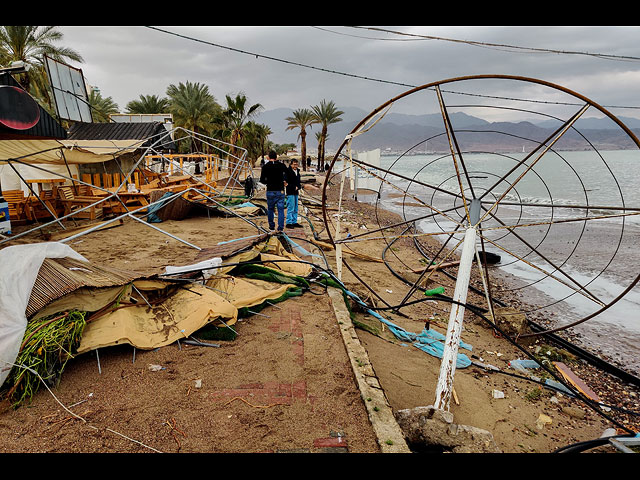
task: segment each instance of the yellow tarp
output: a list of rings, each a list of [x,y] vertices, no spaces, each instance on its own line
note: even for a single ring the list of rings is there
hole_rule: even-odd
[[[207,285],[223,293],[219,294],[236,306],[237,308],[250,307],[261,304],[266,300],[271,300],[279,298],[290,288],[296,288],[296,285],[273,283],[257,279],[248,279],[229,276],[223,277],[213,277],[207,281]]]
[[[277,237],[270,237],[268,241],[263,244],[261,255],[261,260],[269,261],[262,264],[263,266],[288,273],[293,275],[305,277],[311,273],[312,267],[307,263],[301,263],[297,261],[301,259],[294,254],[287,252]],[[279,262],[277,260],[288,260]]]
[[[287,252],[277,238],[272,237],[266,242],[257,244],[247,250],[231,256],[225,259],[223,265],[218,270],[220,274],[225,274],[232,270],[238,263],[258,259],[262,261],[259,265],[281,271],[286,274],[305,277],[309,275],[312,270],[312,266],[306,263],[302,263],[298,262],[299,258],[295,254]],[[225,267],[227,263],[232,265]]]
[[[260,256],[260,245],[257,245],[248,250],[238,253],[225,259],[222,266],[218,270],[218,274],[225,274],[232,270],[237,266],[236,264],[242,262],[246,262],[252,260],[254,260]],[[232,265],[224,267],[227,264],[232,264]]]
[[[209,279],[206,286],[193,283],[178,289],[169,281],[158,279],[138,279],[133,281],[134,289],[128,284],[105,288],[81,288],[51,303],[42,311],[38,312],[38,317],[66,310],[77,309],[83,311],[94,312],[111,305],[118,299],[120,307],[89,320],[82,336],[78,353],[84,353],[94,349],[123,344],[131,344],[137,348],[147,350],[167,345],[190,336],[209,323],[232,325],[236,322],[239,309],[259,305],[265,301],[280,298],[289,289],[297,286],[268,282],[263,280],[234,277],[227,274],[235,265],[220,268],[217,275]],[[307,276],[311,271],[311,265],[281,260],[299,260],[294,254],[287,252],[277,238],[272,238],[267,241],[225,259],[225,263],[236,263],[258,259],[269,261],[262,264],[288,275]],[[142,301],[131,307],[131,295],[136,296],[135,290],[142,292],[144,298],[149,300],[153,307]]]
[[[186,289],[179,289],[165,301],[151,308],[145,304],[133,307],[121,308],[98,318],[88,323],[83,333],[78,353],[82,353],[99,348],[127,343],[141,349],[147,350],[165,346],[187,337],[207,324],[219,319],[232,326],[237,320],[237,308],[218,294],[201,285],[193,284]]]
[[[131,285],[97,288],[87,287],[82,287],[67,295],[50,303],[44,308],[40,310],[33,316],[32,321],[42,318],[48,317],[59,312],[75,310],[79,310],[93,312],[97,311],[108,305],[112,304],[121,295],[127,298],[131,292]]]

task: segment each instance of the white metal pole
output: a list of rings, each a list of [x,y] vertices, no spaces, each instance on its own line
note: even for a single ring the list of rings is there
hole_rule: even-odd
[[[453,298],[456,303],[452,303],[438,382],[436,389],[436,399],[434,405],[438,409],[448,411],[453,387],[453,380],[456,367],[456,363],[465,310],[464,306],[466,302],[471,271],[475,253],[476,230],[473,226],[466,230],[463,243],[462,251]]]

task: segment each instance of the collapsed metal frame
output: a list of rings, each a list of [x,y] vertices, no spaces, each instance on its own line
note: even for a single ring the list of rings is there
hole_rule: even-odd
[[[552,278],[566,285],[569,281],[575,285],[573,294],[578,293],[594,301],[601,309],[571,324],[529,335],[543,335],[571,327],[597,316],[627,294],[640,281],[640,274],[612,301],[606,304],[562,268],[574,252],[558,266],[537,249],[546,236],[534,247],[514,231],[516,227],[531,226],[535,223],[507,225],[496,216],[496,209],[515,186],[535,165],[570,130],[575,130],[574,124],[589,108],[594,107],[617,124],[640,149],[640,143],[633,132],[607,110],[585,97],[561,86],[537,79],[507,75],[479,75],[454,78],[417,87],[397,96],[379,107],[361,121],[345,139],[331,162],[323,188],[323,217],[330,240],[336,247],[336,259],[339,277],[343,263],[361,283],[388,307],[399,312],[418,288],[419,282],[424,281],[463,244],[459,271],[456,279],[456,290],[453,297],[445,353],[442,363],[435,404],[439,408],[448,409],[460,331],[466,302],[466,291],[470,289],[469,278],[474,256],[478,265],[489,312],[493,319],[494,303],[487,264],[480,259],[480,252],[487,257],[486,242],[501,249],[499,244],[490,240],[484,233],[481,223],[489,218],[497,220],[500,225],[492,229],[503,229],[526,245],[530,251],[524,256],[502,249],[516,259],[542,271],[546,278]],[[461,151],[441,89],[441,85],[475,79],[497,79],[530,82],[561,91],[580,100],[576,111],[543,141],[535,141],[537,147],[480,195],[476,195],[464,157],[468,152]],[[434,90],[437,96],[445,131],[450,153],[445,156],[453,160],[455,174],[450,177],[458,181],[459,192],[451,192],[438,185],[431,185],[417,179],[417,173],[411,178],[393,171],[393,165],[387,170],[352,158],[351,143],[354,138],[372,128],[368,124],[373,121],[378,122],[395,102],[414,93],[427,89]],[[341,211],[346,169],[355,164],[382,181],[378,195],[380,200],[382,186],[386,183],[403,192],[405,198],[410,197],[431,210],[430,214],[408,220],[391,225],[382,226],[378,217],[379,229],[344,238],[340,237],[340,214],[333,235],[326,209],[327,189],[335,163],[339,158],[343,163],[338,210]],[[391,243],[383,236],[387,244],[384,254],[399,237],[410,236],[423,257],[438,265],[427,275],[426,267],[414,282],[394,271],[385,259],[386,266],[410,288],[401,303],[393,307],[364,282],[341,254],[341,245],[366,240],[371,233],[380,233],[404,225],[409,225],[400,235],[393,235]],[[404,190],[379,176],[379,172],[408,181],[412,184],[431,189],[433,193],[442,192],[462,201],[461,205],[442,211],[410,194],[408,187]],[[586,209],[585,217],[561,221],[585,221],[608,218],[623,218],[623,230],[615,252],[604,270],[610,265],[618,251],[624,230],[624,217],[640,214],[640,208],[626,207],[623,198],[621,206],[573,205],[567,205],[566,208]],[[454,232],[421,233],[407,234],[410,229],[416,230],[416,220],[433,218],[440,215],[455,225]],[[435,256],[429,257],[419,242],[421,236],[441,234],[449,235]],[[524,259],[531,253],[535,253],[567,280],[563,280]],[[491,201],[486,202],[485,196],[504,181],[509,187]],[[598,208],[621,211],[624,213],[587,217],[588,211]],[[466,235],[440,259],[449,242],[460,229]],[[525,169],[514,182],[507,182],[507,178],[524,164]],[[447,214],[464,209],[464,217],[459,221]],[[536,225],[549,225],[561,222],[552,218],[554,205],[551,201],[552,219]],[[464,178],[471,193],[469,198],[463,185]],[[476,235],[480,238],[481,250],[476,245]],[[403,199],[403,215],[405,212],[405,204]],[[532,158],[534,163],[525,163]],[[522,201],[515,206],[524,206]],[[404,266],[408,266],[396,255]]]
[[[132,148],[151,142],[144,152],[134,164],[127,174],[123,172],[118,157],[123,153],[113,153],[111,159],[104,161],[114,160],[123,176],[120,185],[113,191],[106,188],[94,185],[72,177],[69,165],[64,155],[65,145],[59,148],[69,176],[64,175],[59,172],[54,172],[38,164],[34,164],[24,161],[29,157],[33,157],[44,152],[34,152],[19,158],[7,159],[6,163],[11,167],[18,177],[55,219],[15,235],[7,236],[3,235],[0,241],[0,246],[46,227],[57,224],[66,230],[61,220],[71,219],[75,221],[74,217],[81,212],[88,210],[100,204],[114,199],[122,205],[126,213],[102,222],[79,233],[60,240],[61,244],[103,228],[107,225],[128,217],[193,248],[200,250],[199,247],[133,215],[157,204],[168,204],[187,193],[191,191],[197,192],[220,208],[246,221],[262,232],[267,232],[263,228],[234,212],[210,196],[211,192],[216,192],[218,197],[223,196],[228,186],[229,180],[240,181],[236,178],[242,168],[248,165],[251,173],[251,167],[247,160],[247,150],[223,141],[187,130],[181,127],[177,127],[170,131],[154,135],[145,139],[134,141],[131,145],[121,148],[120,152],[124,153]],[[130,177],[145,159],[149,152],[154,152],[159,158],[158,162],[166,161],[173,163],[174,167],[199,183],[205,184],[208,188],[202,189],[191,187],[133,210],[129,209],[118,194],[128,182]],[[93,187],[108,194],[90,205],[79,208],[68,214],[58,218],[34,191],[12,163],[22,164],[43,171],[60,178],[71,181],[73,186],[78,184]],[[221,193],[210,184],[192,175],[175,162],[165,157],[159,150],[176,141],[182,141],[190,138],[197,138],[202,145],[206,145],[234,159],[234,166],[229,178]],[[230,148],[234,148],[242,153],[239,157],[222,148],[219,144]],[[186,133],[184,137],[174,140],[175,132]],[[73,148],[82,148],[82,142],[78,141]]]

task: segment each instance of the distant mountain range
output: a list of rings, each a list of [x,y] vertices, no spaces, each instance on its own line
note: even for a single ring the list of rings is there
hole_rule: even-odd
[[[452,113],[451,118],[462,151],[496,151],[503,152],[530,151],[533,145],[547,138],[561,124],[553,120],[533,123],[529,121],[513,122],[491,122],[462,113]],[[384,151],[403,152],[410,148],[415,152],[433,151],[438,152],[449,151],[449,143],[442,126],[441,114],[412,115],[395,113],[388,113],[369,133],[357,137],[352,144],[355,151],[364,151],[379,147]],[[553,147],[558,150],[582,150],[595,147],[599,150],[632,148],[636,145],[609,117],[579,119],[574,127],[579,131],[570,131]],[[286,118],[292,115],[294,110],[286,107],[261,112],[254,120],[269,126],[273,132],[269,139],[278,144],[293,143],[299,146],[298,129],[288,131]],[[329,126],[328,152],[336,151],[347,136],[370,112],[354,107],[339,107],[343,112],[342,121]],[[640,136],[640,119],[626,117],[618,117],[636,136]],[[317,147],[315,134],[320,128],[315,124],[307,133],[307,148],[314,154]]]

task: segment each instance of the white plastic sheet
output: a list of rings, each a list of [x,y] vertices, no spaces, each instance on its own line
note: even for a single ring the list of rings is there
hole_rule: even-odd
[[[34,284],[41,266],[45,258],[63,258],[68,257],[83,261],[88,261],[66,244],[55,242],[44,243],[11,246],[3,248],[0,252],[0,387],[4,382],[17,358],[27,324],[27,319],[25,313],[31,293]]]
[[[202,273],[206,276],[216,275],[218,266],[219,268],[222,264],[222,257],[215,257],[210,259],[194,264],[182,266],[165,266],[165,275],[172,275],[186,272],[190,272],[198,270],[202,270]]]

